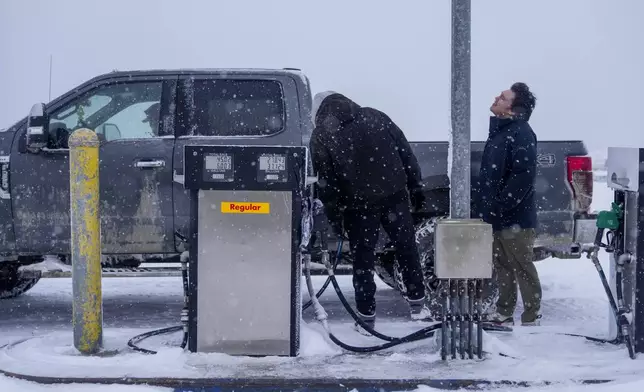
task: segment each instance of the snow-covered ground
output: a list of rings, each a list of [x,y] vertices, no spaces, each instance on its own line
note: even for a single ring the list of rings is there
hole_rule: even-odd
[[[616,379],[620,381],[605,385],[583,386],[572,384],[533,388],[530,391],[554,391],[623,392],[644,390],[644,364],[641,358],[630,360],[624,347],[603,346],[578,338],[556,334],[566,332],[602,337],[608,334],[608,305],[597,274],[591,262],[585,258],[580,260],[546,260],[537,264],[543,284],[543,321],[540,327],[516,327],[512,334],[492,333],[486,335],[486,349],[493,354],[501,352],[512,357],[492,355],[484,361],[453,361],[448,364],[441,363],[434,343],[426,341],[399,347],[373,355],[344,354],[326,338],[312,320],[310,308],[304,315],[306,322],[302,335],[302,355],[299,359],[279,358],[250,359],[233,358],[222,355],[189,355],[176,347],[180,341],[179,334],[151,339],[141,346],[160,350],[157,355],[151,356],[129,351],[125,344],[130,337],[149,330],[178,324],[182,302],[180,281],[175,278],[104,278],[105,345],[107,349],[119,351],[119,355],[106,358],[82,358],[74,354],[71,337],[71,281],[66,278],[44,279],[28,294],[16,299],[0,302],[0,346],[26,338],[33,338],[0,353],[0,369],[42,376],[171,377],[286,377],[429,378],[552,381],[576,379]],[[383,284],[379,284],[378,307],[381,315],[377,329],[389,335],[403,335],[418,329],[419,324],[406,321],[406,308],[399,296]],[[330,287],[320,300],[330,314],[331,327],[341,340],[354,345],[382,344],[378,340],[361,336],[352,331],[350,320]],[[168,389],[151,387],[105,386],[46,386],[0,377],[0,391],[162,391]],[[595,182],[594,209],[608,208],[612,195],[604,184]],[[340,282],[351,304],[353,299],[350,277],[341,277]],[[324,277],[314,277],[316,288],[322,284]],[[602,254],[603,265],[607,268],[607,256]],[[428,391],[429,387],[419,386],[417,390]]]

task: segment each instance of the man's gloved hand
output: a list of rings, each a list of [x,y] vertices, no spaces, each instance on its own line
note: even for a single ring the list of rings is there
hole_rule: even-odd
[[[343,236],[344,232],[342,214],[338,209],[333,206],[325,206],[325,214],[330,225],[335,235],[339,236]]]
[[[339,237],[343,237],[344,235],[344,230],[343,226],[342,221],[330,221],[331,226],[334,234]]]
[[[410,199],[412,207],[415,211],[418,211],[423,209],[425,202],[426,199],[422,189],[418,188],[419,189],[412,189],[410,192]]]

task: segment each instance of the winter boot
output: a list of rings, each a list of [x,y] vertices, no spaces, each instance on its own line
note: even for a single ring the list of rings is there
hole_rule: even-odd
[[[430,310],[425,301],[425,297],[417,300],[407,300],[410,308],[410,312],[412,320],[419,321],[433,321],[434,319],[432,314]]]
[[[524,326],[539,326],[540,324],[540,320],[542,317],[542,315],[540,313],[534,320],[528,321],[523,321],[522,319],[521,325]]]
[[[367,315],[363,314],[358,311],[356,313],[360,319],[372,329],[375,329],[375,321],[376,317],[375,313],[371,315]],[[369,332],[356,322],[354,325],[354,329],[361,334],[367,336],[371,336],[371,333]]]
[[[495,312],[487,317],[487,322],[491,324],[502,326],[513,326],[514,324],[514,320],[512,316],[506,316],[496,312]]]

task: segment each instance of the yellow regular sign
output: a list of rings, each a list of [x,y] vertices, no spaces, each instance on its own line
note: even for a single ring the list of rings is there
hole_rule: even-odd
[[[221,202],[221,212],[224,213],[251,214],[270,214],[270,203],[244,202],[226,202]]]

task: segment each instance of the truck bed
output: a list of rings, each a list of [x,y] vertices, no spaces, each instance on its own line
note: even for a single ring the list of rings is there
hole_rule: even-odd
[[[558,244],[568,245],[571,240],[570,236],[573,229],[573,221],[576,214],[573,208],[573,193],[567,178],[566,158],[570,156],[583,156],[589,154],[583,142],[578,140],[563,140],[559,141],[545,140],[538,142],[538,163],[536,187],[538,216],[539,226],[537,230],[539,244],[551,246]],[[421,212],[424,216],[445,216],[449,214],[450,201],[448,167],[448,143],[439,141],[428,141],[424,142],[409,142],[420,163],[428,204],[427,209]],[[471,145],[471,184],[475,184],[477,180],[485,141],[473,141]],[[472,186],[471,197],[473,201],[477,194],[476,188]],[[476,207],[472,204],[472,216],[476,217],[478,213]]]

